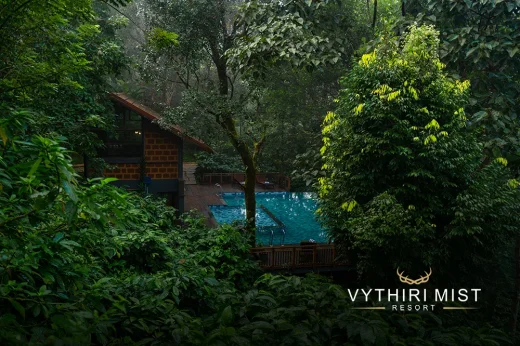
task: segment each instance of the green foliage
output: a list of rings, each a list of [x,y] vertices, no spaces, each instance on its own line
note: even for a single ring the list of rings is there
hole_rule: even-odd
[[[46,138],[30,133],[33,117],[30,112],[9,111],[1,121],[0,195],[0,341],[12,345],[68,344],[147,345],[181,344],[186,345],[216,344],[237,345],[285,344],[290,345],[352,344],[375,345],[399,343],[433,345],[441,340],[447,345],[508,344],[508,339],[496,329],[484,327],[477,330],[465,327],[445,328],[434,314],[412,315],[351,311],[349,296],[342,288],[316,276],[300,277],[261,275],[255,263],[249,259],[249,238],[233,227],[207,229],[204,219],[189,214],[182,220],[176,219],[174,210],[152,196],[141,196],[118,189],[108,184],[114,179],[94,180],[82,185],[77,182],[68,155],[60,138]]]
[[[213,153],[201,152],[196,154],[196,158],[197,166],[195,174],[197,179],[201,180],[203,173],[214,173],[237,172],[243,172],[244,168],[239,160],[236,156],[232,156],[220,153]]]
[[[234,227],[206,228],[204,219],[192,214],[178,219],[173,209],[154,197],[125,192],[110,185],[113,179],[80,181],[72,168],[69,147],[91,154],[98,144],[89,127],[110,128],[110,106],[103,97],[110,76],[121,71],[127,61],[113,33],[124,21],[110,17],[109,6],[124,5],[128,0],[108,0],[94,4],[88,0],[0,1],[0,196],[0,343],[11,345],[67,344],[300,345],[436,345],[511,345],[504,334],[488,326],[470,328],[456,315],[443,314],[443,324],[435,314],[406,314],[354,311],[344,289],[316,276],[304,277],[261,274],[249,253],[250,237]],[[502,273],[495,273],[495,265],[510,248],[507,242],[517,231],[519,181],[505,175],[506,158],[480,163],[481,147],[465,126],[464,110],[467,84],[447,79],[436,54],[438,38],[431,28],[412,29],[401,50],[393,37],[374,54],[366,55],[343,82],[346,88],[337,113],[326,116],[322,212],[339,245],[350,246],[361,270],[388,265],[438,264],[439,271],[452,285],[458,272],[449,269],[453,262],[464,263],[466,273],[479,266],[483,282],[504,280]],[[272,130],[276,141],[270,152],[280,166],[285,159],[272,153],[281,146],[287,158],[312,144],[305,131],[312,133],[320,118],[316,114],[293,126],[293,120],[328,109],[335,86],[328,88],[336,72],[315,70],[313,76],[279,72],[272,81],[241,80],[230,72],[227,59],[246,59],[240,71],[284,68],[282,59],[296,66],[320,67],[346,59],[360,41],[359,2],[346,9],[342,1],[251,2],[232,25],[221,26],[236,14],[238,1],[168,1],[148,1],[147,22],[154,29],[149,36],[145,77],[172,77],[189,89],[182,117],[206,111],[222,129],[208,132],[229,135],[235,149],[250,145],[256,159],[266,134]],[[222,155],[199,157],[199,167],[210,170],[235,170],[244,166]],[[301,156],[307,176],[318,177],[322,172],[310,154]],[[305,128],[295,144],[284,135]],[[284,90],[286,81],[301,81],[300,89]],[[157,68],[165,56],[170,69]],[[196,117],[192,129],[203,128]],[[233,47],[238,56],[226,54]]]
[[[86,23],[92,15],[91,1],[81,1],[63,0],[28,2],[19,2],[17,6],[11,6],[11,1],[2,0],[0,5],[3,9],[0,19],[0,36],[2,44],[0,48],[0,53],[3,57],[0,67],[2,73],[0,81],[0,92],[3,100],[7,97],[26,98],[37,88],[49,89],[60,84],[72,86],[78,86],[71,78],[71,74],[84,70],[87,63],[80,39],[81,34],[91,33],[96,29]],[[71,22],[78,22],[88,25],[71,27]],[[36,26],[41,30],[33,30]]]
[[[177,33],[169,32],[160,28],[155,28],[149,33],[148,38],[149,44],[157,50],[161,50],[171,48],[179,45],[177,38],[178,38]]]
[[[3,9],[0,18],[0,42],[0,54],[2,58],[0,65],[0,104],[7,104],[11,107],[30,108],[39,114],[37,125],[32,128],[42,134],[59,134],[68,138],[68,147],[74,149],[81,154],[87,153],[92,155],[101,144],[91,129],[96,128],[109,129],[111,124],[112,107],[105,94],[111,76],[120,73],[127,62],[121,47],[113,35],[114,27],[118,25],[108,17],[106,5],[95,3],[100,17],[96,18],[92,0],[73,1],[65,0],[47,0],[45,1],[16,1],[17,6],[12,6],[3,1],[0,5]],[[117,1],[109,1],[113,5]]]
[[[181,320],[187,316],[183,309],[198,311],[212,307],[212,297],[225,288],[241,287],[255,275],[256,265],[249,261],[249,240],[235,229],[227,228],[207,230],[200,218],[187,217],[184,228],[179,227],[174,210],[149,196],[143,198],[112,187],[108,183],[113,179],[95,180],[84,186],[78,185],[70,160],[59,138],[51,139],[29,134],[27,124],[32,115],[26,112],[10,112],[2,123],[0,210],[0,255],[2,259],[0,267],[0,339],[11,344],[36,344],[52,342],[89,343],[92,337],[99,342],[123,343],[145,339],[163,331],[175,333]],[[196,327],[197,321],[191,316],[189,320]]]
[[[320,69],[310,72],[293,69],[289,70],[286,66],[281,66],[270,69],[270,78],[257,83],[262,90],[266,113],[272,118],[272,129],[266,142],[259,161],[259,166],[267,166],[270,171],[277,171],[291,176],[291,189],[301,187],[302,191],[310,191],[308,185],[316,181],[316,175],[312,174],[320,169],[319,147],[321,143],[320,129],[324,114],[334,106],[333,100],[339,90],[338,80],[344,70],[338,66]]]
[[[441,34],[440,56],[450,71],[471,81],[471,96],[467,110],[472,125],[481,129],[480,134],[488,156],[493,157],[504,156],[510,161],[513,169],[518,172],[520,149],[520,125],[519,121],[520,89],[519,77],[520,55],[520,21],[519,17],[520,3],[514,0],[505,1],[428,1],[423,11],[417,18],[422,22],[435,24]]]
[[[349,62],[350,55],[359,45],[367,31],[360,17],[362,2],[330,1],[251,1],[199,1],[189,4],[183,1],[150,1],[145,17],[149,26],[162,29],[179,34],[179,45],[173,49],[159,52],[151,47],[144,47],[145,57],[141,63],[142,73],[146,80],[152,82],[157,90],[168,90],[181,98],[180,102],[161,100],[173,106],[166,111],[165,122],[179,124],[186,130],[209,143],[220,151],[225,141],[237,149],[234,155],[249,156],[239,152],[247,148],[252,153],[259,149],[257,165],[289,173],[294,169],[292,162],[296,155],[306,151],[310,132],[314,134],[314,143],[319,142],[317,134],[323,111],[329,109],[333,95],[337,90],[338,69],[331,66]],[[307,75],[303,70],[304,66],[315,73]],[[180,84],[186,89],[182,94],[178,91]],[[251,166],[247,161],[243,166]]]
[[[321,214],[337,244],[356,261],[359,274],[375,281],[393,273],[397,266],[420,272],[424,267],[431,266],[446,280],[472,282],[492,287],[500,273],[496,273],[493,262],[509,251],[510,239],[518,233],[517,219],[519,215],[519,190],[511,181],[503,161],[487,163],[481,161],[483,152],[474,132],[467,128],[464,110],[469,83],[451,79],[446,74],[437,53],[439,43],[438,34],[431,26],[412,27],[401,44],[393,37],[385,37],[373,52],[364,56],[342,81],[343,89],[336,112],[328,114],[324,122],[322,155],[326,177],[320,179]],[[476,269],[485,276],[475,279],[474,273]],[[452,263],[463,263],[465,267],[453,268]]]
[[[246,2],[241,9],[241,20],[247,28],[242,35],[238,36],[234,46],[227,54],[230,64],[242,71],[248,71],[256,75],[260,73],[266,73],[266,66],[282,62],[288,62],[293,66],[300,68],[304,67],[313,68],[327,64],[332,65],[340,61],[348,61],[350,55],[358,46],[361,39],[365,33],[359,19],[363,2],[357,1],[352,2],[336,1],[300,1],[256,1]]]

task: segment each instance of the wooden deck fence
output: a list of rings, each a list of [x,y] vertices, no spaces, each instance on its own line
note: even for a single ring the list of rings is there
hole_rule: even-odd
[[[244,177],[244,172],[239,172],[241,173],[235,172],[237,173],[204,173],[202,176],[201,184],[214,184],[218,183],[222,185],[223,184],[234,184],[234,177]],[[271,173],[258,173],[256,177],[260,177],[267,178],[271,182],[275,184],[280,188],[290,191],[290,178],[279,173]]]
[[[313,268],[326,267],[344,266],[348,265],[347,261],[341,261],[336,259],[336,249],[334,244],[318,244],[314,245],[293,245],[251,248],[251,252],[260,262],[260,266],[264,269],[268,270],[279,269]]]

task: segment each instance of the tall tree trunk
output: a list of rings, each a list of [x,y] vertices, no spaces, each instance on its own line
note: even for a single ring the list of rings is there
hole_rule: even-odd
[[[515,261],[515,275],[516,273],[515,282],[515,287],[514,296],[512,302],[512,313],[510,322],[513,336],[514,339],[516,339],[518,320],[518,315],[520,307],[520,236],[517,236],[516,240],[515,253],[514,257]]]
[[[256,204],[255,193],[256,173],[256,169],[255,165],[253,161],[246,165],[245,192],[246,216],[246,228],[253,236],[253,242],[256,243],[255,239],[256,217]]]
[[[246,142],[242,140],[238,134],[232,113],[227,114],[218,114],[219,119],[217,121],[225,131],[233,146],[239,154],[243,163],[246,168],[245,173],[245,189],[246,223],[245,230],[252,235],[253,247],[256,242],[255,238],[256,220],[256,203],[255,194],[256,172],[256,159],[261,147],[263,143],[263,138],[260,143],[255,143],[253,151]],[[221,96],[228,97],[229,87],[227,72],[227,64],[225,58],[220,56],[216,59],[219,54],[214,54],[214,60],[216,64],[219,81],[219,92]],[[218,52],[215,46],[212,50],[216,53]]]
[[[377,7],[378,3],[377,0],[374,0],[373,18],[372,23],[372,28],[374,29],[376,25],[377,17]]]
[[[367,9],[367,21],[369,24],[371,19],[370,4],[370,0],[368,0],[366,1]]]

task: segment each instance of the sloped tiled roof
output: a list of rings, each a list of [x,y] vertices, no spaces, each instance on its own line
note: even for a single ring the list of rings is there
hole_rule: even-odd
[[[144,117],[152,121],[158,121],[161,117],[158,113],[148,107],[141,104],[127,95],[123,93],[110,93],[109,95],[111,99],[132,110]],[[214,152],[212,148],[199,139],[185,134],[183,130],[179,126],[175,125],[170,125],[169,129],[171,132],[187,141],[192,143],[196,145],[200,148],[208,152]]]

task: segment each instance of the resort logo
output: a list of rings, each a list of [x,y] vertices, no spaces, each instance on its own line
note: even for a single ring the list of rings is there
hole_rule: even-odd
[[[404,277],[403,278],[404,271],[400,273],[399,272],[399,268],[397,268],[397,274],[401,282],[406,283],[410,285],[417,285],[422,284],[428,282],[429,278],[432,273],[432,269],[430,267],[430,272],[428,273],[425,271],[426,276],[421,276],[419,279],[415,280],[409,279],[408,276]]]
[[[349,295],[351,300],[354,304],[358,303],[371,304],[371,306],[353,307],[353,309],[366,310],[388,310],[401,312],[422,311],[434,311],[439,304],[443,310],[466,310],[479,309],[475,305],[478,303],[480,288],[462,288],[458,289],[452,288],[441,289],[437,288],[432,290],[426,288],[422,289],[417,288],[389,289],[378,288],[374,289],[347,289]],[[400,282],[410,285],[421,285],[428,282],[432,273],[432,267],[429,271],[424,271],[425,275],[416,279],[412,279],[405,275],[405,270],[401,271],[398,267],[396,272]]]

